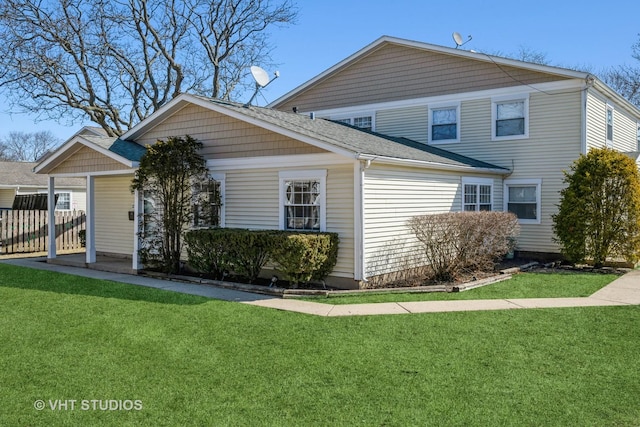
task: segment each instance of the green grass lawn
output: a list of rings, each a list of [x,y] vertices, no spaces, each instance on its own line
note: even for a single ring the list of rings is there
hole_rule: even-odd
[[[492,299],[539,298],[588,297],[620,276],[613,274],[585,273],[528,273],[515,274],[511,279],[476,288],[461,292],[397,293],[366,293],[355,295],[304,298],[305,300],[330,304],[351,304],[389,302],[425,301],[456,300]]]
[[[321,425],[404,426],[413,425],[480,426],[515,425],[640,426],[640,369],[640,306],[546,309],[334,318],[317,317],[35,270],[0,264],[0,422],[1,426],[138,425]],[[140,400],[142,410],[81,410],[81,400]],[[76,410],[51,410],[49,400],[78,400]],[[34,401],[45,400],[45,410],[35,410]]]

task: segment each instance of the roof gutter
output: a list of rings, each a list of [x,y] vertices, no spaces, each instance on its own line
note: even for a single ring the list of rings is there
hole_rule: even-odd
[[[358,153],[355,159],[366,161],[370,165],[374,160],[386,164],[408,166],[428,168],[443,170],[496,174],[509,175],[513,172],[505,168],[490,168],[467,166],[452,165],[443,163],[418,160],[396,158],[384,156],[379,156],[375,155]]]

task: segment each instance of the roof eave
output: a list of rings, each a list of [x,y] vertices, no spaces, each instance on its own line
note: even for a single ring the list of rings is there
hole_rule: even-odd
[[[397,158],[385,156],[381,156],[372,154],[357,154],[356,159],[372,162],[379,162],[387,164],[409,166],[433,169],[483,173],[493,174],[508,175],[512,173],[510,170],[502,168],[494,168],[457,165],[420,160]]]
[[[132,161],[127,159],[96,144],[95,144],[79,135],[74,136],[35,166],[33,170],[36,174],[40,173],[50,165],[60,158],[69,150],[78,143],[94,150],[112,159],[121,163],[125,166],[131,168],[136,167],[137,162]]]
[[[490,55],[483,53],[469,51],[436,45],[389,36],[383,36],[299,86],[288,92],[266,106],[272,108],[284,102],[288,99],[302,92],[322,80],[326,78],[358,58],[374,50],[385,43],[399,44],[405,46],[447,54],[496,64],[526,69],[539,72],[548,73],[568,78],[576,78],[583,79],[587,77],[589,73],[545,65],[532,63]]]

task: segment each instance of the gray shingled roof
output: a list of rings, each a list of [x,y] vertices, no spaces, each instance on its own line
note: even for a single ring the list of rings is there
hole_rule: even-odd
[[[40,175],[33,172],[34,167],[38,164],[35,162],[0,162],[0,186],[7,186],[44,187],[46,188],[48,184],[48,179],[46,175]],[[56,179],[56,187],[67,187],[71,188],[80,187],[85,188],[85,178],[60,177]]]
[[[146,151],[146,148],[134,142],[122,140],[116,137],[100,136],[82,135],[83,138],[92,143],[132,161],[139,161],[142,156]]]
[[[405,138],[396,138],[373,132],[369,132],[352,126],[324,119],[311,119],[309,115],[296,114],[267,108],[244,105],[201,97],[201,98],[225,108],[255,119],[260,120],[317,140],[352,152],[356,154],[433,163],[451,166],[490,169],[508,171],[508,169],[454,153],[429,145],[424,144]]]

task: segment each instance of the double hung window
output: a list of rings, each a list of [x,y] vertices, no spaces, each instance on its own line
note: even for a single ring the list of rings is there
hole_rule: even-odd
[[[280,172],[280,228],[286,230],[324,231],[326,214],[325,189],[326,171],[287,171]]]
[[[529,105],[528,95],[523,97],[493,99],[492,117],[493,115],[492,126],[492,139],[496,140],[503,139],[516,139],[528,137],[528,127]]]
[[[445,106],[434,106],[429,108],[429,142],[455,142],[459,141],[459,105],[449,105]]]

